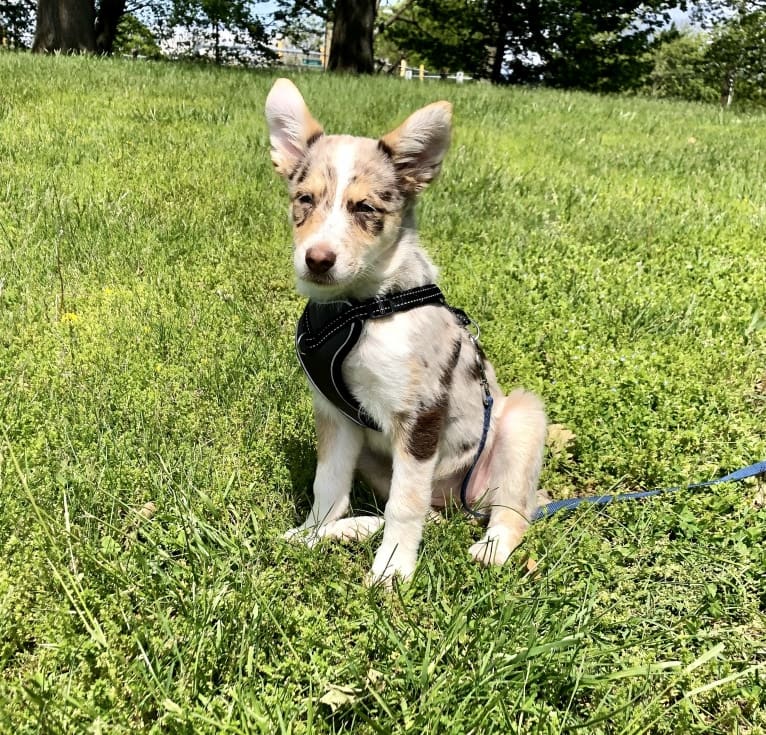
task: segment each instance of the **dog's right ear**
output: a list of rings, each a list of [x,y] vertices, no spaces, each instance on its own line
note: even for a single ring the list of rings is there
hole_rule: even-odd
[[[298,89],[290,80],[282,78],[275,82],[266,100],[265,113],[270,135],[271,151],[271,158],[277,172],[287,178],[308,148],[323,132],[321,125],[313,118]]]

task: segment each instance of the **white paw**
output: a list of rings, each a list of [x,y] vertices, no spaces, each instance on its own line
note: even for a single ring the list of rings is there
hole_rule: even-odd
[[[382,528],[385,519],[381,516],[360,516],[341,519],[333,522],[324,527],[326,529],[323,535],[348,542],[355,541],[363,541],[373,535]]]
[[[384,544],[379,549],[375,557],[371,571],[365,576],[365,586],[381,585],[388,589],[392,587],[394,577],[398,577],[401,582],[409,581],[412,577],[415,570],[417,559],[416,553],[403,552],[399,547],[390,548]]]
[[[317,544],[321,537],[318,527],[310,527],[300,526],[291,529],[284,533],[282,538],[292,543],[300,543],[311,549]]]
[[[504,564],[518,544],[518,542],[514,542],[512,532],[502,527],[488,528],[483,538],[469,548],[469,553],[475,561],[486,566]]]

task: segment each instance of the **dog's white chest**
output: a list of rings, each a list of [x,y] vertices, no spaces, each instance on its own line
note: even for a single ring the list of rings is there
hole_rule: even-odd
[[[414,321],[411,314],[403,313],[378,321],[368,322],[363,333],[354,349],[348,354],[343,367],[343,375],[350,390],[365,409],[385,431],[391,424],[392,416],[405,411],[412,406],[413,370],[417,361],[413,353],[416,347],[413,341],[413,331]]]

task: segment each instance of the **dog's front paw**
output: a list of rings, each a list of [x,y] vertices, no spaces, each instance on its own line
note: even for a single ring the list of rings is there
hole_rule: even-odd
[[[365,577],[365,586],[381,585],[389,590],[392,586],[394,577],[398,577],[401,582],[409,581],[414,574],[417,558],[416,553],[412,554],[402,551],[399,547],[389,548],[385,544],[378,549],[371,570]]]
[[[513,532],[506,528],[501,527],[488,528],[484,536],[481,540],[470,547],[469,553],[475,561],[486,566],[495,565],[503,565],[508,559],[513,551],[518,545],[520,540],[515,540]]]
[[[302,525],[291,529],[284,533],[282,538],[292,543],[300,543],[312,549],[318,542],[320,538],[315,527],[307,527]]]

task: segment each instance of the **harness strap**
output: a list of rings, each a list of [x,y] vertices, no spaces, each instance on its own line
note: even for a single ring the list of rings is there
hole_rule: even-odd
[[[306,320],[307,333],[301,340],[299,349],[304,354],[313,352],[333,336],[352,323],[385,317],[397,312],[402,312],[421,306],[431,304],[446,305],[445,297],[436,284],[429,284],[389,295],[377,296],[363,301],[349,300],[346,308],[317,332],[312,331],[310,323]],[[301,320],[306,316],[306,310]]]

